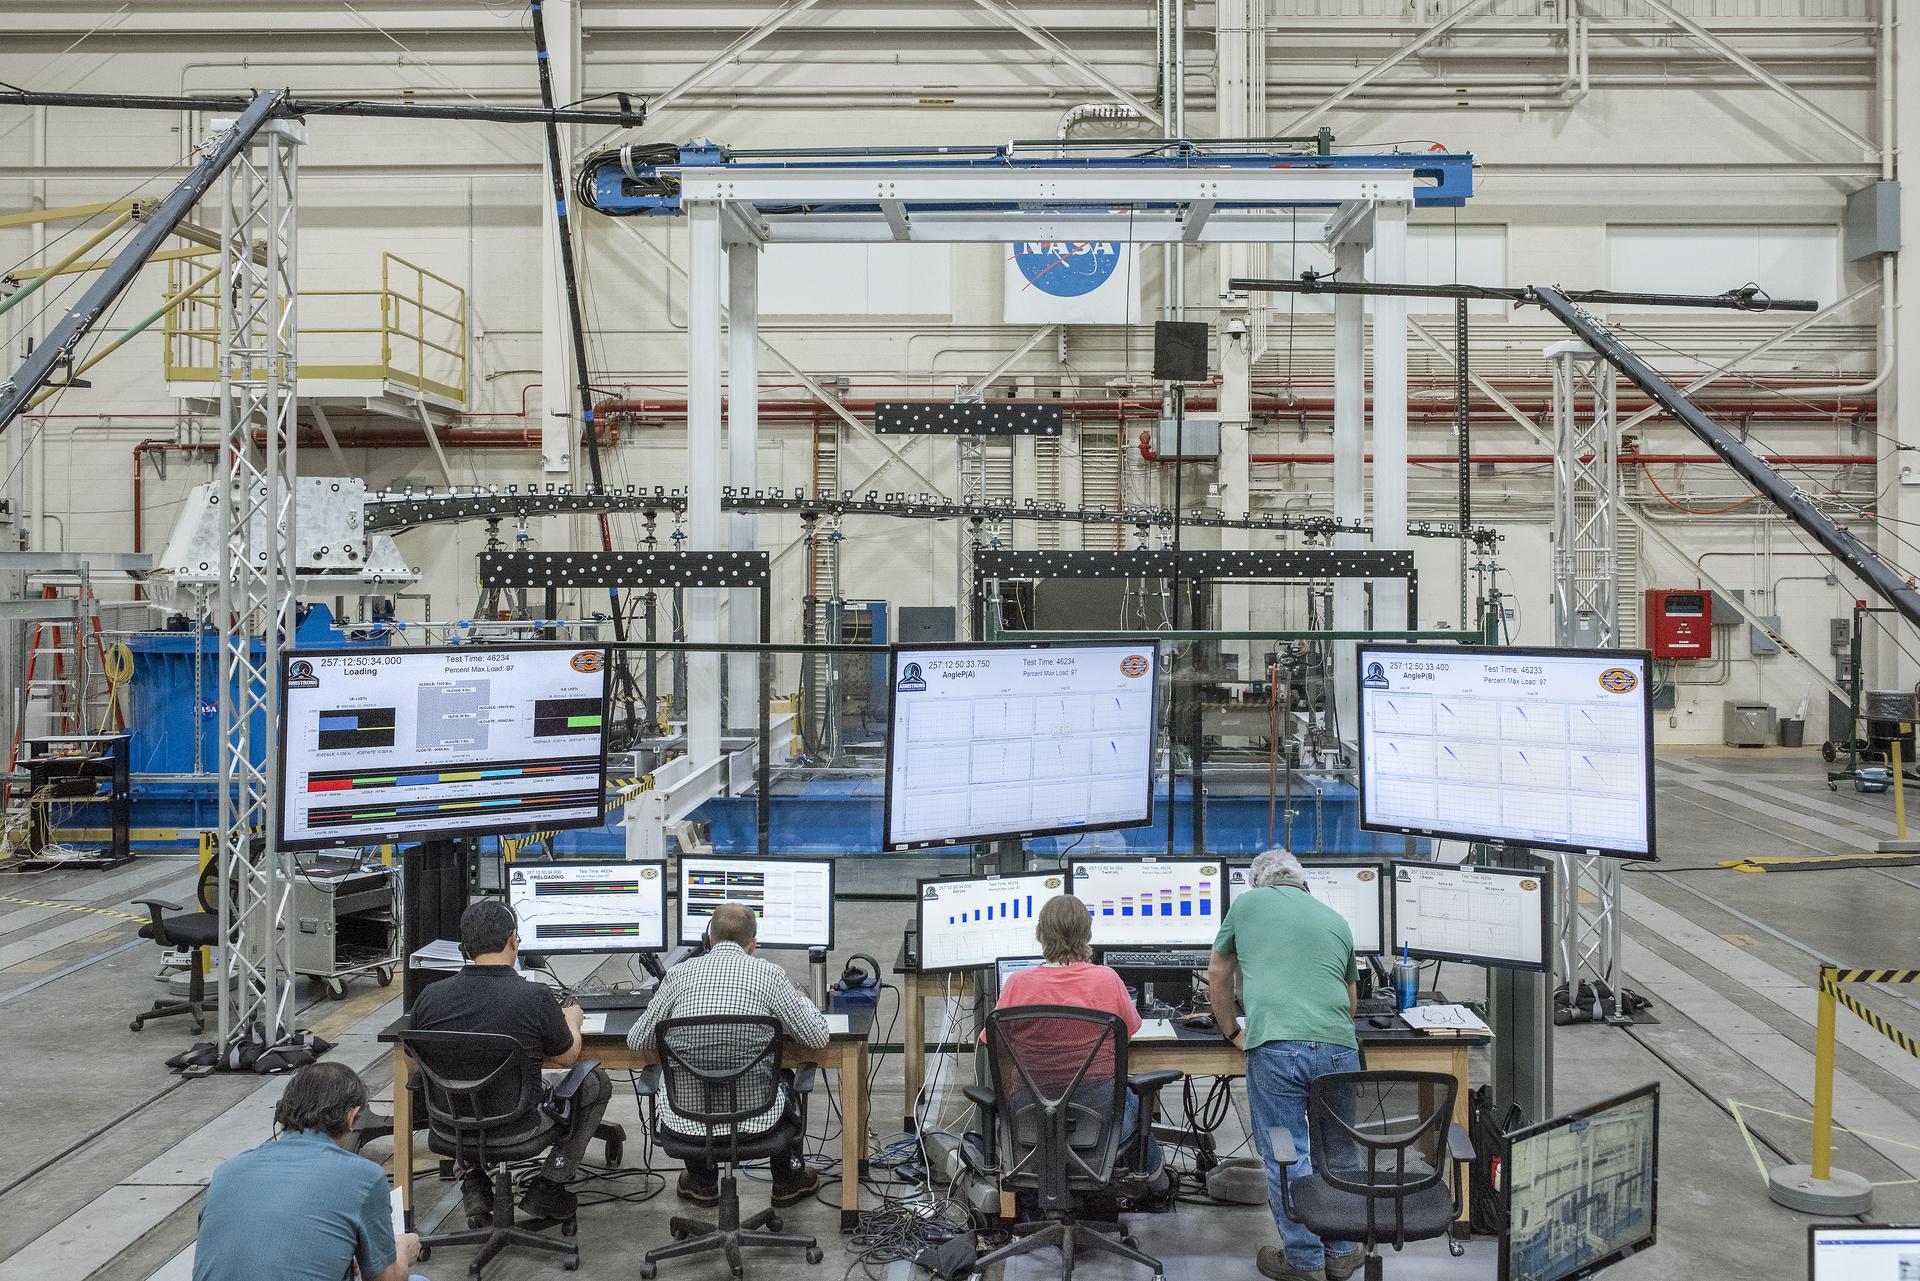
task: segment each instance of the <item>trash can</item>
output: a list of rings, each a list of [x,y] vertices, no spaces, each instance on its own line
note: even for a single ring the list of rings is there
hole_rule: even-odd
[[[1805,722],[1802,718],[1789,717],[1779,720],[1779,746],[1786,748],[1799,748],[1804,746]]]

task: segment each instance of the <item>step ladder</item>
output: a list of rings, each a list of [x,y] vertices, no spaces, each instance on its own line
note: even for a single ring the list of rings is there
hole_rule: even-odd
[[[109,661],[96,595],[84,576],[73,596],[65,597],[58,585],[42,585],[40,599],[48,601],[71,600],[74,612],[72,621],[37,621],[32,624],[23,652],[24,662],[8,762],[9,773],[17,767],[23,738],[48,735],[83,735],[104,731],[107,722],[96,723],[92,713],[101,698],[107,699],[112,730],[124,729],[124,715],[107,674]]]

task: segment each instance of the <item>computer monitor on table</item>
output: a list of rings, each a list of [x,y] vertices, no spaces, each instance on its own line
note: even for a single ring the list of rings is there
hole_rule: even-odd
[[[1087,907],[1091,917],[1093,944],[1098,947],[1204,947],[1214,942],[1225,910],[1225,867],[1218,859],[1150,859],[1070,861],[1070,889]]]
[[[1548,935],[1552,918],[1550,881],[1545,871],[1416,862],[1391,863],[1393,906],[1392,955],[1533,970],[1545,970],[1550,954]]]
[[[1048,900],[1066,891],[1066,876],[1057,871],[1010,875],[920,880],[916,889],[919,963],[921,973],[976,969],[994,965],[999,958],[1031,954],[1036,948],[1035,922],[1040,909]]]
[[[1384,867],[1378,862],[1315,861],[1303,864],[1309,894],[1339,912],[1348,924],[1357,956],[1382,955],[1385,946]],[[1226,897],[1228,909],[1238,896],[1250,890],[1250,864],[1227,865]]]
[[[1840,1223],[1811,1225],[1808,1230],[1808,1281],[1920,1281],[1920,1225]]]
[[[681,855],[678,888],[681,943],[696,944],[703,940],[713,910],[729,902],[752,908],[758,919],[757,944],[763,948],[832,948],[834,934],[834,881],[832,860]]]
[[[603,821],[608,650],[574,645],[479,646],[293,651],[283,656],[279,677],[282,703],[274,813],[279,848],[292,850],[408,843],[493,834],[599,826]]]
[[[511,864],[507,874],[508,902],[518,920],[521,946],[524,953],[545,954],[660,951],[666,947],[665,863],[650,861],[608,863]]]
[[[1510,1134],[1506,1151],[1508,1232],[1501,1240],[1501,1281],[1576,1281],[1594,1274],[1654,1244],[1657,1236],[1659,1086],[1658,1082]],[[1847,1281],[1859,1281],[1863,1274],[1846,1273]]]
[[[1015,974],[1044,965],[1046,961],[1042,956],[997,957],[995,964],[995,1000]]]

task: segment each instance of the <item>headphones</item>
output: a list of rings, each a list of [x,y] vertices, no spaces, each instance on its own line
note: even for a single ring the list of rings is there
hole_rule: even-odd
[[[841,977],[832,985],[830,990],[844,993],[879,989],[881,970],[878,961],[869,954],[855,953],[847,958]]]

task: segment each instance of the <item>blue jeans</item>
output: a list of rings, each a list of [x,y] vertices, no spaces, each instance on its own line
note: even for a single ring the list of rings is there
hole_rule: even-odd
[[[1356,1049],[1310,1041],[1271,1041],[1247,1050],[1247,1085],[1256,1147],[1266,1166],[1270,1205],[1288,1266],[1309,1272],[1323,1268],[1327,1254],[1342,1257],[1361,1248],[1355,1243],[1336,1249],[1325,1245],[1317,1235],[1289,1218],[1284,1207],[1282,1169],[1274,1158],[1268,1130],[1281,1125],[1291,1134],[1298,1159],[1288,1171],[1296,1179],[1312,1170],[1306,1112],[1310,1084],[1317,1077],[1331,1073],[1360,1071],[1362,1062]]]

